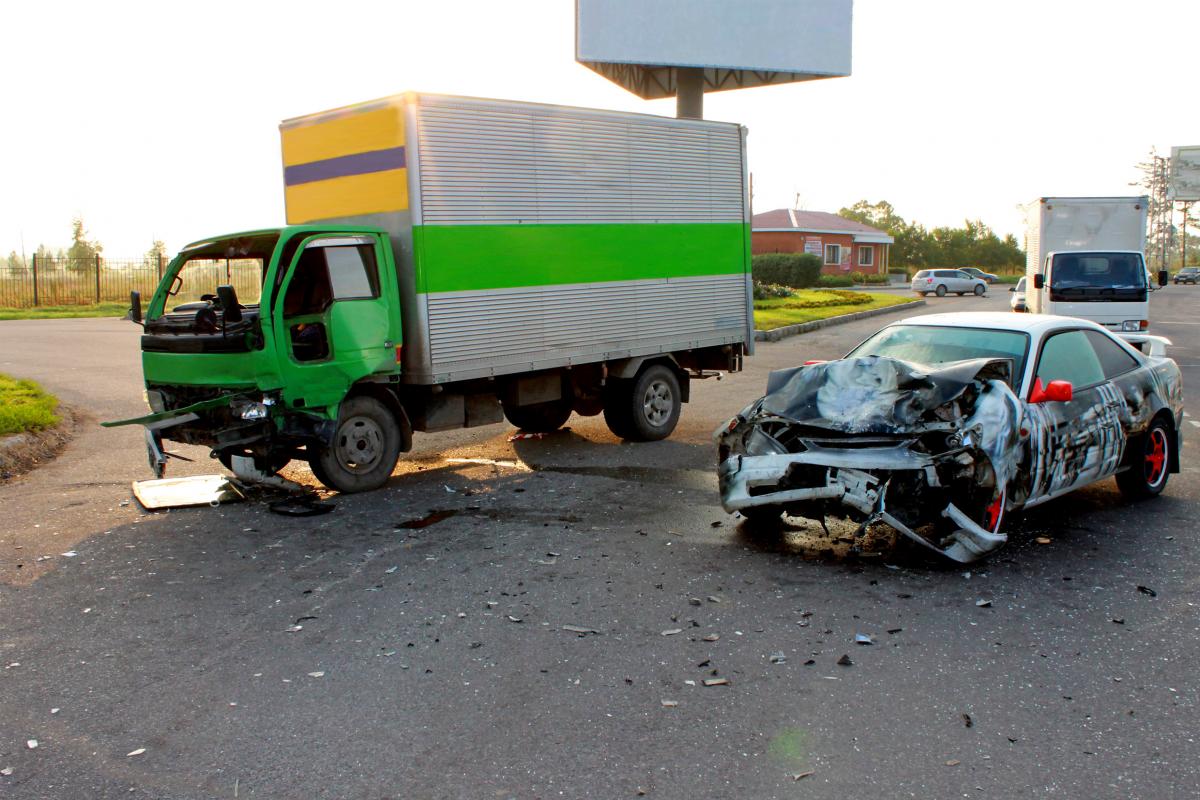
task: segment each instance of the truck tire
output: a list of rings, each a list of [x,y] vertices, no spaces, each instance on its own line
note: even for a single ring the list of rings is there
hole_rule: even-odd
[[[380,401],[370,396],[360,395],[344,401],[339,409],[337,428],[332,442],[319,448],[310,463],[314,476],[329,488],[345,493],[369,491],[380,487],[389,479],[398,460],[402,442],[400,426],[391,411]]]
[[[605,415],[610,428],[621,437],[637,441],[656,441],[668,437],[676,426],[681,412],[682,396],[678,379],[673,370],[663,364],[653,364],[643,369],[632,381],[624,382],[626,391],[615,393],[612,416],[623,432],[618,432],[613,426],[607,405]]]
[[[1161,493],[1167,484],[1172,460],[1172,448],[1176,441],[1171,429],[1161,417],[1153,421],[1147,432],[1129,441],[1127,447],[1130,454],[1128,469],[1116,475],[1116,482],[1121,493],[1132,499],[1143,499],[1153,497]]]
[[[547,433],[559,430],[572,414],[572,403],[570,397],[554,401],[525,406],[517,406],[503,405],[504,416],[511,424],[524,431],[536,433]]]
[[[944,297],[947,293],[947,289],[945,285],[940,285],[936,287],[935,294],[939,297]]]

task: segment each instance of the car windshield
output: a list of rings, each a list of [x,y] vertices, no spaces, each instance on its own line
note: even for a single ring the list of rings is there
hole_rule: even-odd
[[[1019,280],[1016,285],[1016,292],[1024,292],[1026,288],[1026,278],[1022,276]]]
[[[265,271],[279,235],[272,233],[204,243],[186,250],[184,260],[176,271],[167,306],[174,308],[184,304],[202,300],[207,295],[215,295],[218,285],[233,285],[241,305],[259,304]]]
[[[948,327],[925,325],[896,325],[885,328],[863,342],[848,355],[856,357],[874,355],[931,365],[978,358],[1007,358],[1013,360],[1012,380],[1014,385],[1019,383],[1028,352],[1029,336],[1023,332],[982,328]]]

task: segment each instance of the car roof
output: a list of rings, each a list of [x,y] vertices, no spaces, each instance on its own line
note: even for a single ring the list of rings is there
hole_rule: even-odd
[[[896,324],[947,327],[965,327],[1010,330],[1039,335],[1051,330],[1082,327],[1105,331],[1103,327],[1093,322],[1073,317],[1037,314],[1015,314],[1011,312],[952,312],[910,317],[900,320]]]

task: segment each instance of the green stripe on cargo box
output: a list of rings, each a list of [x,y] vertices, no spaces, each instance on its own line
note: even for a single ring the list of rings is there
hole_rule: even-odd
[[[417,292],[431,293],[547,285],[654,279],[744,273],[747,268],[745,245],[750,235],[743,223],[665,223],[657,224],[525,225],[488,225],[418,226],[414,228],[414,247],[417,265]]]

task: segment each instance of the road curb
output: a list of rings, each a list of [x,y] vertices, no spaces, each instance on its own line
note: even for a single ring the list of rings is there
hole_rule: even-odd
[[[755,330],[754,335],[755,341],[776,342],[789,337],[836,325],[842,324],[900,310],[904,310],[926,305],[926,301],[922,299],[899,304],[842,315],[768,330]]]

